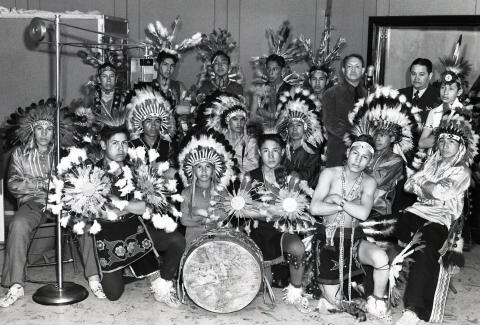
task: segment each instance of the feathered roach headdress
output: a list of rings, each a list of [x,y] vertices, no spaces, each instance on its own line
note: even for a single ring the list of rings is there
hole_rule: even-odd
[[[222,132],[228,128],[229,120],[234,116],[240,115],[246,118],[247,114],[246,108],[244,102],[234,95],[233,94],[217,91],[207,97],[204,101],[198,108],[198,120],[197,125],[204,126],[208,129],[214,129],[215,131]]]
[[[77,55],[81,58],[84,63],[92,66],[97,69],[98,76],[104,71],[107,70],[111,70],[115,72],[120,68],[126,64],[124,53],[123,46],[122,44],[115,44],[112,38],[103,35],[102,42],[106,44],[106,45],[97,46],[93,47],[85,44],[86,49],[77,52]]]
[[[214,30],[208,35],[203,34],[202,39],[198,46],[199,56],[202,62],[209,62],[213,59],[213,55],[217,52],[220,51],[230,56],[231,53],[238,47],[236,43],[228,30],[224,29],[218,28],[218,30]]]
[[[351,124],[350,132],[346,134],[344,139],[347,146],[351,145],[359,135],[366,134],[373,136],[378,131],[388,131],[393,134],[395,138],[394,145],[394,152],[400,155],[405,159],[405,154],[409,151],[413,149],[414,145],[412,134],[412,128],[415,129],[419,120],[418,111],[412,108],[410,103],[408,103],[405,96],[399,95],[398,91],[394,90],[389,87],[377,87],[375,91],[366,98],[361,99],[355,106],[353,110],[349,115],[349,120]]]
[[[472,67],[470,63],[460,56],[460,49],[462,41],[462,35],[460,35],[456,43],[452,56],[446,56],[439,59],[443,71],[440,82],[446,82],[450,84],[456,82],[465,87],[465,88],[469,86],[466,82],[466,78],[471,71]]]
[[[311,39],[306,38],[301,34],[298,41],[303,47],[306,54],[306,61],[310,68],[314,66],[319,68],[323,67],[327,71],[327,78],[329,82],[334,82],[335,74],[335,69],[333,63],[340,59],[340,54],[344,48],[346,44],[346,40],[342,37],[338,38],[334,46],[331,50],[328,49],[328,45],[330,41],[331,34],[329,30],[324,30],[322,34],[322,42],[320,46],[315,53],[312,48],[312,44]]]
[[[238,46],[229,32],[225,29],[218,28],[220,29],[216,30],[207,35],[203,34],[201,42],[197,47],[199,51],[198,56],[203,63],[202,70],[199,77],[197,85],[200,87],[201,83],[205,80],[214,78],[214,74],[212,66],[213,61],[215,60],[219,53],[224,53],[231,58],[231,54]],[[229,68],[228,75],[229,80],[241,84],[244,78],[238,63],[232,63]]]
[[[275,33],[271,28],[266,29],[266,34],[269,47],[269,55],[264,55],[256,57],[252,57],[250,61],[256,71],[256,79],[266,82],[267,78],[261,71],[259,68],[265,65],[267,57],[271,54],[275,54],[280,56],[284,59],[287,66],[300,62],[305,60],[306,54],[304,47],[297,39],[291,40],[290,36],[290,23],[286,20]],[[284,78],[285,82],[293,83],[297,84],[303,82],[297,73],[293,72],[288,75]]]
[[[181,150],[178,157],[179,167],[179,173],[185,186],[192,184],[194,177],[194,166],[202,162],[207,162],[213,165],[214,173],[214,185],[221,185],[225,188],[236,175],[234,152],[231,146],[222,134],[214,131],[198,131],[187,136],[184,140],[185,144]]]
[[[144,88],[136,89],[135,93],[127,107],[129,114],[128,121],[130,130],[133,137],[138,137],[143,131],[142,122],[149,118],[157,118],[161,120],[160,135],[170,141],[175,133],[175,118],[169,101],[163,97],[160,93],[148,87]]]
[[[479,135],[473,130],[472,126],[465,116],[459,114],[455,114],[452,116],[444,116],[438,128],[434,131],[436,138],[436,142],[443,137],[451,138],[457,140],[460,144],[460,146],[454,164],[462,163],[469,165],[473,163],[473,159],[478,153],[478,149]]]
[[[55,130],[57,108],[55,99],[51,98],[46,101],[42,100],[25,108],[18,108],[16,112],[11,114],[5,125],[6,147],[8,149],[12,147],[22,145],[28,150],[33,148],[35,144],[34,135],[34,129],[37,125],[46,124],[53,126]],[[71,116],[63,107],[60,111],[60,144],[62,148],[73,146],[78,140],[77,133]]]
[[[145,31],[146,35],[146,41],[149,46],[154,56],[163,51],[174,55],[178,58],[180,58],[181,54],[195,47],[201,42],[202,38],[201,33],[196,33],[189,38],[185,39],[177,45],[173,43],[176,31],[180,21],[178,16],[171,25],[171,32],[158,21],[154,23],[149,23]]]
[[[295,88],[290,92],[286,92],[280,96],[280,103],[277,105],[280,112],[279,121],[277,127],[279,133],[285,141],[288,139],[288,130],[289,124],[293,121],[299,121],[303,124],[305,133],[302,142],[302,147],[309,153],[314,154],[311,146],[316,148],[322,144],[325,138],[323,132],[323,128],[316,110],[315,100],[308,90],[299,88]],[[286,150],[288,155],[290,150]]]

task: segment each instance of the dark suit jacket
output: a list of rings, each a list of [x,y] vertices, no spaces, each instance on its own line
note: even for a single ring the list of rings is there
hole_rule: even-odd
[[[416,106],[421,109],[420,115],[423,125],[427,118],[429,110],[438,106],[441,102],[440,100],[439,89],[434,86],[429,85],[426,90],[420,98]],[[408,101],[412,103],[413,95],[413,87],[412,86],[400,89],[399,88],[399,93],[405,95]]]

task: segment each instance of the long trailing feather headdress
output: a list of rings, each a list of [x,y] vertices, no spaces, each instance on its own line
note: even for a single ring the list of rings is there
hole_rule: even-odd
[[[394,145],[394,152],[400,155],[405,159],[405,154],[414,148],[414,144],[412,132],[417,126],[417,121],[419,120],[418,111],[412,108],[410,103],[408,103],[405,96],[401,95],[395,90],[389,87],[378,86],[373,93],[357,102],[353,110],[349,115],[349,121],[351,125],[351,129],[346,135],[344,139],[347,146],[354,142],[357,137],[363,134],[374,136],[375,132],[385,130],[393,134],[395,138]]]
[[[180,20],[179,15],[171,25],[171,32],[158,20],[154,23],[149,23],[145,31],[146,35],[146,41],[150,48],[154,56],[163,51],[174,55],[180,58],[181,54],[197,46],[202,40],[202,33],[196,33],[189,38],[185,39],[179,43],[175,44],[174,42],[175,36]]]

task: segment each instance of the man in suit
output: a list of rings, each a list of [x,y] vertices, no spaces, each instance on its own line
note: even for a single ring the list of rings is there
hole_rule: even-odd
[[[421,109],[420,116],[422,120],[422,124],[424,124],[427,118],[430,109],[438,106],[440,102],[439,97],[439,90],[435,87],[429,84],[433,75],[432,68],[432,63],[429,59],[423,58],[416,58],[410,66],[410,77],[412,86],[400,89],[399,92],[407,97],[407,100],[412,103],[412,105],[416,106]]]
[[[343,138],[349,126],[348,115],[353,109],[355,104],[359,99],[367,96],[367,90],[363,85],[362,80],[365,70],[364,60],[360,54],[350,54],[345,57],[342,62],[342,72],[345,80],[330,88],[324,93],[322,101],[323,113],[323,120],[328,136],[326,156],[326,167],[342,166],[344,163],[346,149]]]

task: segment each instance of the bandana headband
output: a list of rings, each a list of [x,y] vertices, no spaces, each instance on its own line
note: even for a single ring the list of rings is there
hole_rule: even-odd
[[[369,143],[362,141],[354,141],[350,147],[351,148],[358,146],[362,148],[364,148],[368,150],[373,156],[374,152],[374,149]]]

